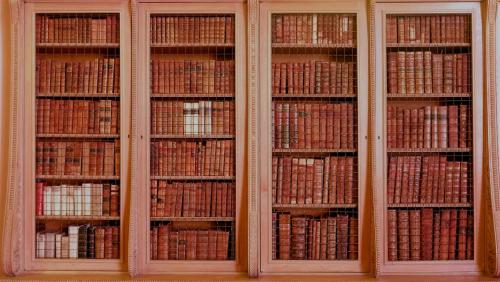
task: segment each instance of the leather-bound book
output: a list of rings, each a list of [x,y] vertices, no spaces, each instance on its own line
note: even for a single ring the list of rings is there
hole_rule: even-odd
[[[448,111],[447,106],[439,106],[438,109],[438,147],[441,148],[447,148],[448,146]]]
[[[291,229],[292,227],[291,234],[291,256],[290,254],[291,259],[306,259],[306,235],[307,219],[304,217],[293,217],[291,220]]]
[[[397,43],[397,37],[398,33],[397,26],[397,17],[395,16],[387,16],[386,19],[386,39],[387,43]]]
[[[320,224],[320,241],[319,255],[319,259],[321,260],[325,260],[327,257],[327,220],[326,218],[322,218],[319,220]]]
[[[290,214],[280,214],[278,215],[279,225],[279,259],[286,260],[290,259],[290,249],[291,241],[290,237],[291,233],[290,222]]]
[[[410,259],[413,260],[421,260],[421,237],[422,233],[421,226],[421,211],[419,210],[411,210],[409,211],[410,221]]]
[[[450,209],[446,209],[441,211],[440,233],[439,248],[439,259],[442,260],[448,260],[449,254],[449,249],[450,237],[449,239],[450,231]]]
[[[196,233],[197,238],[196,239],[196,258],[199,260],[206,260],[208,259],[209,245],[209,239],[208,230],[198,230]]]
[[[157,260],[158,258],[158,227],[152,227],[150,231],[150,238],[151,246],[150,244],[151,258],[153,260]]]
[[[95,241],[95,233],[96,227],[92,226],[89,226],[88,230],[87,228],[87,254],[88,254],[87,258],[92,258],[90,259],[96,258]]]
[[[406,80],[405,85],[406,83],[406,92],[404,93],[410,94],[414,94],[415,92],[415,53],[410,51],[405,53],[405,75],[404,79]]]
[[[78,228],[78,258],[87,258],[87,252],[88,248],[87,237],[88,237],[87,232],[89,225],[83,225]]]
[[[458,232],[457,236],[458,240],[457,245],[457,259],[461,260],[465,260],[466,259],[467,237],[467,223],[468,211],[464,209],[462,209],[458,211]]]
[[[410,233],[409,210],[400,210],[397,215],[398,217],[398,245],[399,255],[398,260],[410,260]]]
[[[349,220],[349,240],[348,255],[348,259],[353,260],[357,260],[358,258],[358,219],[354,217],[350,217]]]
[[[327,222],[328,226],[327,227],[327,259],[330,260],[334,260],[336,259],[337,239],[337,218],[335,217],[328,217]]]
[[[323,172],[324,160],[320,159],[314,159],[314,169],[313,188],[312,186],[313,191],[312,196],[313,196],[312,203],[317,204],[318,204],[322,203],[322,199],[323,177]]]
[[[460,162],[460,202],[463,203],[467,203],[469,200],[469,196],[468,173],[468,163],[466,162]]]
[[[430,208],[425,208],[421,210],[421,239],[420,241],[421,245],[420,250],[421,248],[421,260],[433,260],[433,210]]]
[[[456,255],[457,247],[456,249],[457,239],[457,230],[458,210],[456,209],[452,209],[450,210],[449,239],[449,250],[448,259],[450,260],[454,260],[457,258]]]
[[[398,80],[397,87],[397,93],[402,94],[406,94],[407,87],[406,84],[406,53],[402,51],[398,51],[400,52],[397,52],[397,76]]]
[[[338,242],[337,249],[337,259],[342,260],[347,260],[348,258],[348,244],[349,240],[348,236],[349,228],[349,216],[345,215],[347,216],[342,215],[337,217],[337,226],[338,230],[337,237]]]
[[[395,187],[396,176],[397,166],[397,157],[390,157],[389,160],[388,181],[387,179],[387,203],[390,204],[394,203]]]
[[[112,259],[113,257],[113,232],[111,227],[110,226],[106,226],[105,228],[104,243],[104,258],[108,259]]]
[[[459,140],[458,140],[460,149],[461,148],[465,148],[469,145],[469,141],[468,140],[470,137],[468,121],[469,117],[468,110],[468,105],[462,104],[459,107]]]
[[[448,164],[446,156],[439,156],[439,183],[437,199],[437,203],[444,203],[445,201],[445,196],[446,192],[449,187],[449,185],[447,182],[447,175],[446,177],[447,172],[446,168]]]

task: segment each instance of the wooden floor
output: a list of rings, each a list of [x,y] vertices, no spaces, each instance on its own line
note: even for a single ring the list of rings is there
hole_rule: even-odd
[[[138,277],[133,279],[126,274],[108,274],[96,273],[84,275],[80,273],[78,275],[69,273],[64,275],[58,274],[45,273],[43,274],[36,274],[24,275],[16,277],[0,277],[0,281],[214,281],[283,281],[299,282],[304,281],[397,281],[412,282],[431,281],[435,282],[444,281],[451,281],[455,282],[468,281],[500,281],[500,279],[491,277],[481,276],[410,276],[395,276],[375,278],[368,276],[350,276],[346,275],[338,276],[320,276],[316,275],[312,276],[296,276],[286,275],[269,277],[269,276],[260,277],[256,279],[251,279],[244,275],[194,275],[190,276],[180,275],[166,275],[156,276],[150,275],[142,277]]]

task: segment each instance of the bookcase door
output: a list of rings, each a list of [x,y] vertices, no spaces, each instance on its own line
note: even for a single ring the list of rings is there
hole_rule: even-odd
[[[24,269],[30,271],[53,270],[124,270],[126,254],[124,229],[126,222],[124,217],[127,181],[129,110],[129,88],[126,82],[129,68],[129,43],[127,2],[110,4],[27,3],[24,10],[25,66],[23,77],[25,93],[20,93],[24,113],[21,118],[23,143],[22,166],[24,201]]]
[[[259,109],[260,130],[259,155],[261,168],[259,190],[261,209],[260,219],[261,229],[261,272],[266,273],[307,273],[368,272],[367,257],[370,247],[365,226],[365,212],[368,96],[367,89],[367,31],[365,3],[361,1],[344,2],[301,3],[262,3],[260,13],[260,46],[261,54],[260,79],[261,85]]]
[[[211,272],[240,272],[246,269],[246,208],[245,201],[246,189],[243,184],[245,107],[246,103],[244,7],[244,3],[183,3],[140,3],[139,7],[138,22],[139,51],[138,56],[138,88],[140,93],[138,102],[139,166],[143,168],[138,173],[138,269],[138,273]]]
[[[478,3],[442,4],[376,4],[376,35],[383,35],[376,38],[376,91],[375,104],[376,120],[375,157],[376,163],[375,202],[378,262],[380,274],[423,273],[480,273],[483,269],[483,251],[484,227],[482,196],[482,134],[483,130],[482,117],[482,39],[480,7]]]

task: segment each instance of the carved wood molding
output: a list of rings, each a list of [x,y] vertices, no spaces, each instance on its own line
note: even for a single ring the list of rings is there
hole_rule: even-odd
[[[248,19],[247,34],[247,51],[248,99],[248,190],[248,277],[256,277],[259,275],[260,255],[259,233],[260,228],[259,219],[260,218],[258,206],[259,205],[258,168],[257,150],[258,130],[257,103],[258,105],[258,45],[259,15],[259,0],[249,0],[247,3]]]
[[[130,204],[128,244],[128,270],[131,277],[138,275],[137,262],[138,238],[137,234],[138,208],[137,196],[138,192],[137,179],[137,99],[137,28],[137,0],[130,0],[129,5],[131,20],[131,123],[130,158]]]
[[[485,101],[487,129],[487,135],[485,147],[488,148],[488,161],[485,165],[489,173],[483,178],[488,180],[484,186],[488,188],[486,199],[487,199],[486,210],[485,209],[486,218],[485,222],[486,226],[487,251],[486,256],[486,270],[490,273],[496,276],[500,276],[500,254],[497,240],[500,234],[500,186],[498,140],[498,128],[496,90],[496,30],[497,0],[488,0],[484,3],[486,8],[485,33],[485,91],[486,97]]]
[[[375,23],[375,6],[376,0],[368,0],[367,3],[368,26],[369,52],[368,64],[369,68],[368,73],[369,80],[368,93],[369,102],[368,117],[369,124],[368,129],[368,134],[369,138],[368,145],[368,158],[367,170],[368,174],[367,187],[369,190],[367,193],[367,203],[371,204],[372,214],[369,228],[373,231],[370,239],[373,244],[370,253],[370,260],[372,271],[376,277],[379,273],[383,257],[383,253],[381,249],[383,245],[383,238],[380,237],[382,233],[377,223],[377,219],[379,215],[375,212],[375,207],[377,207],[377,198],[375,194],[374,181],[374,177],[376,173],[375,157],[374,155],[377,139],[375,132],[376,124],[375,110],[376,80],[375,70],[376,72]]]
[[[10,88],[9,148],[8,157],[8,173],[6,197],[3,239],[3,269],[5,274],[12,275],[20,274],[22,271],[22,262],[24,257],[24,253],[22,248],[23,236],[23,223],[22,216],[23,212],[22,205],[23,186],[20,182],[22,178],[21,171],[21,167],[22,163],[19,148],[22,141],[20,134],[22,125],[19,120],[20,115],[17,111],[22,111],[18,104],[21,95],[22,71],[22,64],[21,60],[24,49],[18,47],[22,46],[22,33],[23,21],[22,23],[23,3],[19,0],[10,0],[11,32],[11,56],[10,76],[11,81]]]

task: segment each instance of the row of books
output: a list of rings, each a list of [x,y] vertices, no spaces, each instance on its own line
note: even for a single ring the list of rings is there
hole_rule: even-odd
[[[311,44],[356,44],[356,19],[355,15],[349,14],[316,14],[310,13],[308,14],[276,14],[272,16],[272,43],[288,43]]]
[[[195,135],[200,134],[204,135],[217,134],[234,134],[235,130],[235,105],[234,101],[191,101],[187,102],[181,101],[151,101],[151,130],[152,134],[176,134]]]
[[[273,121],[272,131],[273,138],[273,147],[286,149],[290,148],[294,149],[313,148],[350,149],[355,148],[355,132],[356,106],[352,103],[307,102],[294,103],[292,102],[281,102],[273,101]]]
[[[120,65],[119,58],[98,58],[87,60],[75,61],[71,61],[60,59],[36,59],[36,76],[35,87],[36,93],[40,93],[44,94],[51,93],[55,94],[66,93],[77,93],[88,94],[103,93],[112,94],[119,93],[120,89]]]
[[[36,233],[36,258],[85,259],[120,259],[120,228],[116,226],[95,226],[87,224],[85,225],[71,225],[67,227],[67,232],[58,232],[40,231]]]
[[[396,203],[469,203],[472,199],[472,193],[469,183],[469,168],[470,164],[464,161],[449,161],[446,156],[430,156],[426,157],[416,156],[400,156],[389,158],[389,167],[387,185],[387,200],[389,204]]]
[[[38,141],[36,145],[36,175],[74,175],[91,176],[100,175],[105,176],[120,175],[120,156],[119,141],[117,140],[114,142],[78,142],[48,141],[44,142]]]
[[[115,134],[119,133],[119,101],[111,100],[66,100],[44,99],[36,99],[36,133],[65,134]]]
[[[200,44],[211,44],[234,43],[235,22],[234,17],[229,15],[225,16],[221,15],[205,15],[201,16],[195,15],[155,15],[151,17],[151,25],[150,29],[151,35],[151,43],[158,44],[164,43],[169,44],[189,43]]]
[[[471,39],[470,15],[460,14],[448,14],[446,15],[388,15],[386,18],[386,37],[387,43],[469,43]]]
[[[423,51],[399,51],[397,52],[390,52],[387,54],[388,70],[388,93],[395,94],[416,94],[447,93],[471,93],[471,81],[472,69],[470,55],[469,53],[450,54],[436,53],[429,51],[421,52]]]
[[[302,158],[288,157],[279,157],[273,156],[272,161],[272,197],[273,203],[284,204],[326,204],[330,203],[347,204],[351,204],[355,202],[356,194],[356,179],[355,161],[353,157]]]
[[[273,213],[272,217],[273,231],[273,259],[284,260],[354,260],[358,259],[358,220],[355,216],[343,215],[331,216],[319,218],[304,216],[292,216],[288,213]]]
[[[220,230],[174,230],[169,223],[163,225],[152,227],[150,232],[151,240],[151,259],[156,260],[227,260],[229,257],[229,232]]]
[[[473,215],[472,210],[462,209],[439,209],[426,208],[422,209],[402,210],[388,210],[387,218],[388,220],[388,259],[392,261],[399,260],[469,260],[473,259],[474,253],[474,245],[473,238],[474,230]]]
[[[471,126],[469,123],[469,106],[465,104],[460,105],[430,106],[421,107],[409,106],[400,107],[392,106],[388,106],[387,119],[387,146],[390,148],[466,148],[470,143]]]
[[[120,200],[120,190],[119,185],[91,183],[84,183],[80,185],[49,185],[44,182],[36,182],[36,215],[55,216],[119,216]]]
[[[206,182],[172,182],[151,180],[151,217],[158,217],[235,217],[235,187],[234,183]]]
[[[234,162],[235,156],[235,145],[234,140],[206,140],[204,141],[159,141],[151,142],[151,175],[168,176],[234,176],[235,172]]]
[[[235,90],[235,71],[234,60],[195,60],[173,61],[162,59],[152,59],[151,66],[152,77],[151,86],[153,94],[185,94],[232,94]]]
[[[306,62],[292,62],[272,63],[272,94],[335,94],[339,95],[356,94],[357,84],[356,66],[354,62],[313,61]]]
[[[82,14],[73,16],[60,16],[36,15],[36,43],[119,43],[119,15],[107,15],[105,16],[93,14]]]

